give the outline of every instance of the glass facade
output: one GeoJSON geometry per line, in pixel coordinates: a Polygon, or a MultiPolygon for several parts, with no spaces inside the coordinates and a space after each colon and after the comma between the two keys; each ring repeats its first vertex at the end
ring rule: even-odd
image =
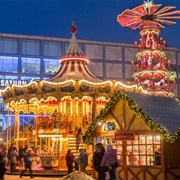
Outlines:
{"type": "Polygon", "coordinates": [[[18,57],[2,56],[0,56],[0,72],[5,72],[14,73],[18,73],[18,57]]]}
{"type": "Polygon", "coordinates": [[[23,57],[22,59],[21,57],[21,72],[23,73],[36,74],[40,74],[40,58],[27,58],[23,57]]]}
{"type": "Polygon", "coordinates": [[[51,59],[43,59],[43,65],[44,63],[43,70],[44,74],[48,74],[51,75],[56,74],[56,73],[59,69],[60,68],[60,64],[59,60],[51,59]]]}

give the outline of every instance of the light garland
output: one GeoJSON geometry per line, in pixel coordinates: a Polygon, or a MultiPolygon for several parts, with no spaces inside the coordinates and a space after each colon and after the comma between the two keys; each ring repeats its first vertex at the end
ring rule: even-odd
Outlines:
{"type": "Polygon", "coordinates": [[[127,102],[130,109],[134,111],[134,113],[140,117],[151,130],[156,131],[156,132],[161,134],[166,141],[169,142],[173,143],[176,139],[180,138],[180,129],[173,135],[169,134],[166,129],[164,129],[150,118],[140,107],[139,108],[133,99],[132,99],[122,91],[118,91],[114,93],[114,94],[106,105],[104,109],[102,109],[100,113],[94,120],[90,125],[85,134],[83,137],[83,139],[84,143],[88,145],[92,145],[93,139],[93,135],[95,132],[96,127],[98,126],[98,122],[104,121],[103,120],[108,113],[110,109],[114,107],[118,100],[121,100],[127,102]]]}

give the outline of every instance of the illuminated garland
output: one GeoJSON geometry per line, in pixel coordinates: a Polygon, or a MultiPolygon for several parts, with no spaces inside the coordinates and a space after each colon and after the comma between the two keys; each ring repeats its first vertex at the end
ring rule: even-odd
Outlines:
{"type": "Polygon", "coordinates": [[[133,99],[132,99],[122,91],[116,91],[110,100],[106,105],[104,109],[102,109],[100,113],[94,120],[90,125],[85,134],[83,137],[83,139],[84,143],[88,145],[92,145],[93,139],[93,134],[98,124],[98,122],[101,122],[105,117],[111,108],[113,108],[119,99],[123,101],[127,102],[130,109],[134,111],[134,113],[144,120],[145,124],[152,130],[157,132],[163,135],[163,137],[167,142],[171,142],[172,143],[177,139],[180,137],[180,130],[179,130],[173,135],[171,135],[164,129],[159,125],[152,120],[143,110],[144,109],[139,108],[138,106],[133,99]]]}

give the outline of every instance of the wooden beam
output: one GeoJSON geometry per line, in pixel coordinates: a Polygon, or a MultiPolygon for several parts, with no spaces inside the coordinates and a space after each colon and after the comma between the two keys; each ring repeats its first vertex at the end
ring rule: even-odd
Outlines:
{"type": "Polygon", "coordinates": [[[120,127],[121,130],[123,130],[123,128],[118,120],[111,110],[109,112],[110,114],[116,121],[120,127]]]}
{"type": "Polygon", "coordinates": [[[129,124],[126,129],[128,131],[134,120],[136,116],[136,114],[132,114],[134,115],[132,116],[129,124]]]}

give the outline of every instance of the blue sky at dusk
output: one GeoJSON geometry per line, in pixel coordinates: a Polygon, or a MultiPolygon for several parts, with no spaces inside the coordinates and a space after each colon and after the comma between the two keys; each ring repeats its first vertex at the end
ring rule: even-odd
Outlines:
{"type": "MultiPolygon", "coordinates": [[[[5,33],[22,34],[44,36],[48,36],[64,38],[71,38],[70,30],[71,26],[70,25],[73,18],[78,29],[77,38],[80,39],[102,41],[116,42],[127,43],[133,43],[139,40],[140,36],[138,30],[132,30],[126,27],[122,27],[117,21],[117,15],[121,13],[126,9],[132,9],[137,6],[143,4],[144,0],[25,0],[21,1],[17,0],[0,0],[0,33],[5,33]]],[[[180,20],[176,20],[177,25],[170,25],[172,26],[165,25],[165,29],[161,29],[160,37],[166,40],[168,46],[180,48],[180,20]]],[[[176,6],[175,10],[180,10],[180,0],[154,0],[153,3],[156,4],[162,4],[160,9],[166,6],[176,6]]]]}

